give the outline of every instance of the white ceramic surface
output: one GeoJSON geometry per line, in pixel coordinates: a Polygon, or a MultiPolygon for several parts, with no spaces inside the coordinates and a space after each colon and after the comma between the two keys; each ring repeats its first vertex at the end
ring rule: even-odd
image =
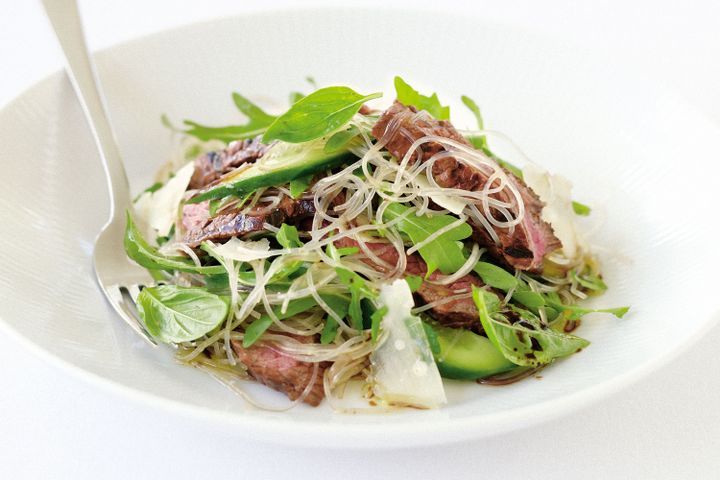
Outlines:
{"type": "MultiPolygon", "coordinates": [[[[713,157],[720,131],[697,113],[651,83],[629,79],[583,52],[517,31],[437,14],[323,11],[255,15],[201,24],[149,37],[102,53],[98,58],[101,78],[134,188],[140,190],[170,148],[170,137],[157,120],[160,114],[220,124],[235,118],[229,94],[233,89],[254,97],[283,99],[287,92],[304,87],[303,78],[310,73],[322,83],[350,83],[363,92],[385,87],[396,72],[422,87],[438,88],[448,100],[467,93],[481,103],[488,125],[511,136],[533,160],[574,180],[577,199],[595,206],[595,218],[606,218],[594,241],[601,249],[609,290],[600,303],[609,305],[630,304],[634,311],[623,320],[590,318],[579,332],[594,343],[581,354],[544,370],[542,381],[528,380],[502,389],[452,383],[449,387],[450,405],[439,411],[409,411],[388,415],[338,415],[324,408],[299,407],[285,414],[253,410],[202,373],[174,364],[169,350],[148,348],[109,310],[93,280],[90,258],[93,240],[108,212],[101,168],[79,108],[65,76],[57,74],[38,84],[0,113],[0,139],[4,186],[0,193],[0,222],[3,226],[0,318],[9,329],[76,373],[120,393],[254,437],[280,442],[338,446],[383,446],[439,443],[483,436],[543,421],[598,399],[665,362],[717,320],[720,307],[710,267],[720,264],[720,254],[711,248],[719,228],[711,222],[718,183],[713,157]]],[[[252,387],[251,392],[277,402],[282,399],[262,388],[252,387]]]]}

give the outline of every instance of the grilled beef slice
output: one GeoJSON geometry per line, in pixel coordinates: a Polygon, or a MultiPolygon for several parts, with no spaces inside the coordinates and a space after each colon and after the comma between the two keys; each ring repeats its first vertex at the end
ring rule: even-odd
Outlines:
{"type": "Polygon", "coordinates": [[[245,163],[252,163],[266,153],[268,145],[261,143],[259,138],[231,142],[224,150],[213,152],[209,152],[198,157],[195,161],[195,169],[189,184],[189,189],[199,189],[207,186],[225,174],[245,163]]]}
{"type": "MultiPolygon", "coordinates": [[[[471,297],[457,299],[432,307],[429,314],[442,324],[449,327],[471,329],[477,331],[481,330],[478,310],[471,297]]],[[[449,285],[437,285],[424,280],[415,295],[418,300],[426,304],[458,294],[471,292],[472,284],[482,288],[483,284],[480,278],[473,274],[467,274],[449,285]]],[[[387,243],[375,243],[365,242],[369,249],[380,258],[391,265],[397,264],[399,258],[397,250],[391,245],[387,243]]],[[[407,256],[406,274],[424,277],[427,273],[427,266],[421,257],[416,254],[407,256]]],[[[334,242],[337,247],[350,247],[359,245],[354,240],[345,237],[334,242]]],[[[375,263],[369,259],[365,259],[364,262],[380,272],[387,270],[384,266],[375,263]]],[[[435,281],[440,278],[440,274],[436,271],[429,276],[428,280],[435,281]]]]}
{"type": "MultiPolygon", "coordinates": [[[[491,254],[508,265],[523,270],[540,271],[544,255],[562,246],[549,225],[541,219],[542,203],[534,192],[520,179],[506,171],[510,180],[521,194],[526,212],[520,225],[513,229],[495,228],[495,232],[499,238],[501,244],[497,246],[482,225],[473,225],[475,241],[487,247],[491,254]]],[[[434,135],[449,139],[471,148],[471,144],[456,130],[450,122],[436,120],[423,112],[419,112],[412,106],[406,106],[396,101],[392,106],[385,111],[374,127],[372,133],[377,138],[386,140],[385,148],[398,159],[402,159],[410,148],[413,142],[427,135],[434,135]]],[[[488,175],[452,157],[448,157],[437,160],[433,165],[432,174],[441,187],[474,191],[482,189],[488,179],[488,175]]],[[[418,161],[424,162],[445,149],[439,142],[429,142],[421,145],[410,160],[412,163],[418,161]]]]}
{"type": "MultiPolygon", "coordinates": [[[[307,386],[312,382],[310,393],[302,400],[308,404],[317,407],[324,397],[323,375],[328,363],[323,362],[318,365],[317,373],[313,379],[314,363],[298,361],[284,354],[270,342],[259,342],[248,348],[244,348],[241,341],[232,340],[232,347],[239,361],[246,366],[249,374],[259,382],[285,394],[292,400],[298,399],[307,386]]],[[[302,343],[312,343],[313,338],[305,336],[288,335],[302,343]]]]}
{"type": "Polygon", "coordinates": [[[184,204],[183,209],[183,225],[186,231],[182,241],[195,249],[204,241],[223,242],[233,237],[241,237],[248,234],[263,231],[265,222],[276,227],[284,223],[295,224],[315,213],[314,200],[306,198],[293,199],[289,197],[284,197],[277,206],[270,208],[267,204],[259,205],[244,213],[238,209],[222,212],[214,217],[209,217],[207,202],[195,204],[184,204]]]}

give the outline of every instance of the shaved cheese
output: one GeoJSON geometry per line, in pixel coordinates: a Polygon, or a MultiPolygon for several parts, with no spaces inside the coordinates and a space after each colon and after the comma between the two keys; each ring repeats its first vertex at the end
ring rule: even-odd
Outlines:
{"type": "MultiPolygon", "coordinates": [[[[438,193],[427,194],[436,204],[444,208],[457,215],[462,214],[467,203],[466,199],[458,198],[453,198],[452,196],[438,193]]],[[[424,175],[418,175],[415,179],[415,183],[419,185],[423,189],[430,189],[431,187],[430,183],[424,175]]]]}
{"type": "Polygon", "coordinates": [[[177,217],[179,204],[182,200],[194,171],[194,165],[191,161],[183,167],[162,187],[154,192],[143,192],[134,204],[136,219],[155,230],[159,236],[167,236],[177,217]]]}
{"type": "Polygon", "coordinates": [[[260,259],[263,259],[283,253],[282,251],[271,251],[269,241],[265,238],[255,241],[244,241],[234,237],[224,244],[214,247],[214,251],[219,255],[225,258],[240,261],[247,262],[260,259]]]}
{"type": "Polygon", "coordinates": [[[545,205],[542,211],[541,218],[551,225],[557,238],[561,241],[564,255],[568,258],[573,259],[582,251],[583,241],[576,229],[574,221],[575,215],[572,206],[572,198],[571,194],[572,186],[571,182],[559,175],[552,175],[544,169],[535,165],[529,164],[523,168],[523,178],[525,182],[539,197],[545,205]]]}
{"type": "Polygon", "coordinates": [[[378,301],[388,309],[379,325],[382,331],[380,343],[370,356],[374,381],[373,392],[380,399],[392,405],[405,405],[423,408],[435,408],[447,402],[442,381],[431,351],[421,320],[410,313],[414,305],[412,294],[406,281],[399,279],[381,288],[378,301]]]}

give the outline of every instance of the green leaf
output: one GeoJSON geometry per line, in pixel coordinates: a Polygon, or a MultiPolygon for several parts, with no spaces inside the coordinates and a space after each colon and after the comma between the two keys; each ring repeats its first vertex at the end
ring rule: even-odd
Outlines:
{"type": "Polygon", "coordinates": [[[359,135],[359,130],[356,126],[352,125],[349,129],[340,131],[332,135],[327,141],[324,147],[324,151],[327,153],[331,153],[343,150],[346,150],[350,142],[359,135]]]}
{"type": "Polygon", "coordinates": [[[347,87],[338,86],[323,88],[312,93],[292,105],[288,111],[276,119],[268,128],[263,137],[263,141],[280,140],[292,143],[300,143],[319,138],[336,130],[346,124],[358,111],[365,102],[380,97],[382,93],[376,93],[364,96],[347,87]]]}
{"type": "Polygon", "coordinates": [[[313,175],[308,175],[306,176],[291,180],[289,186],[291,197],[295,199],[301,196],[308,188],[312,180],[313,175]]]}
{"type": "Polygon", "coordinates": [[[174,235],[175,233],[175,224],[173,224],[170,229],[167,235],[163,236],[158,236],[156,239],[156,245],[161,246],[168,242],[174,235]]]}
{"type": "Polygon", "coordinates": [[[376,342],[378,338],[380,329],[380,324],[383,318],[388,311],[388,306],[382,306],[373,313],[371,317],[371,338],[373,342],[376,342]]]}
{"type": "Polygon", "coordinates": [[[441,346],[439,341],[438,336],[435,330],[431,325],[424,321],[423,320],[422,325],[426,336],[433,356],[438,356],[441,352],[441,346]]]}
{"type": "MultiPolygon", "coordinates": [[[[472,233],[472,228],[467,224],[461,224],[440,236],[428,244],[419,249],[419,253],[428,266],[428,276],[438,268],[445,274],[452,274],[462,267],[466,260],[463,254],[462,245],[457,242],[468,238],[472,233]]],[[[399,230],[409,236],[413,244],[418,244],[440,229],[458,220],[451,215],[417,216],[412,212],[396,225],[399,230]]],[[[405,215],[410,208],[398,203],[392,203],[386,209],[383,216],[384,220],[388,221],[405,215]]]]}
{"type": "Polygon", "coordinates": [[[289,96],[289,101],[291,106],[292,105],[296,103],[300,100],[305,96],[303,93],[299,92],[291,92],[289,96]]]}
{"type": "Polygon", "coordinates": [[[419,276],[412,275],[408,275],[405,279],[408,284],[412,293],[417,292],[418,290],[421,286],[423,282],[423,279],[419,276]]]}
{"type": "MultiPolygon", "coordinates": [[[[479,130],[484,130],[484,122],[479,108],[477,104],[469,97],[465,95],[461,96],[461,100],[466,107],[472,112],[476,119],[477,125],[479,130]]],[[[483,150],[488,148],[486,136],[484,135],[478,135],[473,137],[478,140],[472,142],[475,147],[483,150]]]]}
{"type": "Polygon", "coordinates": [[[331,259],[338,260],[344,256],[351,255],[359,252],[359,247],[345,247],[337,248],[333,243],[329,243],[326,247],[326,253],[331,259]]]}
{"type": "Polygon", "coordinates": [[[590,290],[599,292],[606,291],[608,287],[607,286],[599,275],[594,274],[590,273],[582,274],[578,274],[575,270],[571,274],[574,279],[582,286],[590,290]]]}
{"type": "Polygon", "coordinates": [[[173,132],[179,133],[183,133],[182,129],[181,129],[177,127],[172,123],[167,115],[168,114],[162,113],[160,119],[162,125],[173,132]]]}
{"type": "Polygon", "coordinates": [[[332,317],[328,316],[325,324],[323,329],[321,333],[320,343],[324,345],[332,343],[335,339],[337,335],[338,326],[339,326],[338,322],[332,317]]]}
{"type": "MultiPolygon", "coordinates": [[[[281,313],[281,305],[275,306],[272,310],[278,320],[283,320],[294,316],[309,310],[317,305],[317,301],[312,297],[306,297],[294,300],[291,300],[285,313],[281,313]]],[[[269,315],[265,314],[251,323],[246,329],[243,339],[243,348],[251,347],[273,323],[272,319],[269,315]]],[[[347,298],[338,295],[326,294],[319,295],[337,315],[342,318],[347,314],[347,308],[348,302],[347,298]]]]}
{"type": "Polygon", "coordinates": [[[509,360],[517,365],[526,366],[537,366],[550,363],[556,358],[562,357],[575,353],[589,345],[588,341],[578,337],[553,330],[543,324],[531,313],[517,309],[522,315],[520,320],[512,323],[489,303],[493,302],[494,295],[473,286],[473,298],[478,309],[481,322],[486,334],[490,340],[502,353],[509,360]]]}
{"type": "Polygon", "coordinates": [[[533,309],[537,309],[541,307],[545,306],[545,301],[544,297],[540,294],[532,291],[528,289],[529,290],[517,290],[513,292],[512,299],[517,302],[529,308],[533,309]]]}
{"type": "Polygon", "coordinates": [[[228,143],[232,141],[253,138],[264,133],[268,126],[275,121],[276,117],[268,114],[259,107],[244,97],[237,93],[233,93],[232,97],[236,106],[248,119],[247,123],[243,125],[236,125],[220,127],[214,127],[206,126],[190,120],[184,120],[184,124],[189,127],[184,133],[194,136],[202,141],[219,140],[228,143]]]}
{"type": "Polygon", "coordinates": [[[486,285],[507,292],[514,289],[511,299],[531,309],[537,309],[545,305],[544,297],[540,294],[530,290],[527,284],[518,279],[513,275],[497,265],[485,262],[478,262],[473,270],[478,274],[486,285]]]}
{"type": "Polygon", "coordinates": [[[243,348],[248,348],[254,344],[270,326],[273,322],[270,316],[264,315],[250,323],[246,329],[243,339],[243,348]]]}
{"type": "Polygon", "coordinates": [[[348,310],[353,328],[359,330],[363,330],[363,313],[361,303],[362,299],[374,299],[378,295],[368,286],[366,281],[356,273],[338,266],[335,270],[341,283],[347,286],[351,296],[350,304],[348,310]]]}
{"type": "Polygon", "coordinates": [[[299,238],[297,227],[285,224],[282,224],[279,230],[276,234],[276,239],[280,245],[287,249],[297,248],[303,245],[299,238]]]}
{"type": "Polygon", "coordinates": [[[127,221],[124,242],[125,251],[128,257],[143,267],[152,270],[181,271],[184,272],[206,274],[221,274],[226,273],[225,268],[219,265],[215,266],[204,266],[198,267],[189,258],[178,256],[166,256],[160,253],[156,248],[151,246],[147,242],[142,236],[128,211],[126,215],[127,221]]]}
{"type": "Polygon", "coordinates": [[[208,275],[204,276],[205,284],[205,288],[210,292],[216,294],[229,295],[229,282],[228,275],[226,274],[208,275]]]}
{"type": "Polygon", "coordinates": [[[589,309],[573,305],[565,305],[561,303],[550,300],[546,302],[552,307],[562,314],[569,320],[578,320],[583,316],[590,313],[609,313],[621,319],[629,310],[631,308],[628,306],[604,309],[589,309]]]}
{"type": "Polygon", "coordinates": [[[202,288],[196,287],[181,287],[173,285],[165,285],[154,287],[148,287],[142,290],[138,296],[137,303],[140,316],[148,332],[159,341],[167,343],[176,343],[196,340],[216,328],[228,316],[229,304],[227,298],[212,294],[202,288]]]}
{"type": "Polygon", "coordinates": [[[425,110],[434,117],[440,120],[448,120],[450,117],[450,110],[449,106],[442,106],[436,93],[428,97],[421,94],[407,83],[401,77],[395,76],[394,83],[398,100],[405,105],[410,105],[414,106],[420,110],[425,110]]]}
{"type": "Polygon", "coordinates": [[[590,207],[579,202],[573,201],[572,203],[572,207],[575,214],[581,216],[589,216],[591,212],[591,208],[590,207]]]}
{"type": "Polygon", "coordinates": [[[473,269],[480,277],[485,284],[491,287],[506,291],[510,290],[517,287],[519,283],[518,279],[513,275],[502,268],[493,264],[485,262],[478,262],[473,269]]]}

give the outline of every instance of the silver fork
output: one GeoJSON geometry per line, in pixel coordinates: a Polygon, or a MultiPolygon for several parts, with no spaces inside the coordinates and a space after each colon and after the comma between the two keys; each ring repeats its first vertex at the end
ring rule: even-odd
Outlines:
{"type": "Polygon", "coordinates": [[[128,180],[103,102],[95,75],[93,65],[87,50],[76,0],[41,0],[65,55],[68,73],[91,130],[104,167],[110,194],[110,218],[96,239],[93,257],[96,276],[99,285],[111,305],[124,321],[145,340],[152,345],[157,345],[140,322],[136,307],[137,297],[142,288],[153,283],[152,279],[146,271],[129,260],[124,253],[123,238],[125,223],[125,211],[131,206],[128,180]]]}

